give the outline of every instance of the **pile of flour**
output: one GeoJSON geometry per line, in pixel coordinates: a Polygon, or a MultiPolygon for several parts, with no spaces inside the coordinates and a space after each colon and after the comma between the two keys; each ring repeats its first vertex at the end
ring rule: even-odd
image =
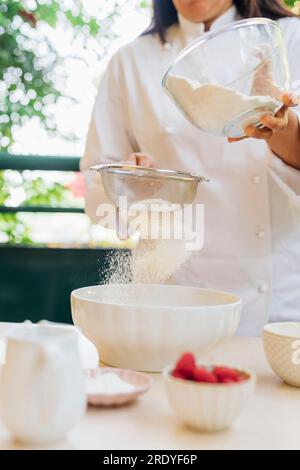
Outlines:
{"type": "Polygon", "coordinates": [[[125,381],[114,372],[105,372],[107,373],[98,374],[94,377],[90,376],[86,378],[85,385],[86,393],[90,395],[95,395],[99,394],[104,395],[110,395],[122,393],[130,393],[134,391],[134,386],[131,384],[125,381]]]}
{"type": "Polygon", "coordinates": [[[277,99],[267,96],[247,96],[232,89],[215,84],[201,84],[200,82],[191,80],[187,78],[175,75],[170,75],[167,80],[166,87],[180,106],[193,123],[205,130],[214,134],[223,135],[224,128],[234,119],[243,113],[253,109],[265,107],[274,111],[279,108],[277,99]]]}
{"type": "MultiPolygon", "coordinates": [[[[105,283],[108,284],[126,283],[130,280],[135,283],[161,283],[166,281],[175,274],[180,267],[190,258],[192,252],[186,248],[186,241],[184,235],[184,230],[182,230],[182,238],[178,239],[174,229],[174,219],[184,221],[183,210],[180,206],[175,206],[168,202],[163,200],[151,200],[140,201],[139,206],[144,208],[139,210],[138,215],[139,227],[138,226],[139,235],[139,241],[137,245],[130,256],[125,252],[119,250],[112,252],[106,276],[105,283]]],[[[135,209],[136,213],[136,207],[132,206],[131,209],[135,209]]]]}

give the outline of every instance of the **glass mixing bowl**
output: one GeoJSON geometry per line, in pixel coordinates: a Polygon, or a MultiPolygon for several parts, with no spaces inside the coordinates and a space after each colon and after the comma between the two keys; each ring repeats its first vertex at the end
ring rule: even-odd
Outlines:
{"type": "Polygon", "coordinates": [[[261,126],[260,119],[263,114],[274,114],[282,105],[280,100],[282,93],[289,89],[289,70],[285,45],[281,28],[275,21],[263,18],[255,18],[236,22],[215,31],[205,34],[182,51],[177,57],[163,78],[163,86],[166,92],[189,120],[200,129],[213,134],[230,137],[241,137],[245,135],[245,128],[249,125],[261,126]]]}

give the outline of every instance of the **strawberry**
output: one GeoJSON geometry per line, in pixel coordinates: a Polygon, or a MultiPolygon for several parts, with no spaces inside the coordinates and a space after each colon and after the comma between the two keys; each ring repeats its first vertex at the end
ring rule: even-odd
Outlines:
{"type": "Polygon", "coordinates": [[[201,366],[197,367],[194,355],[189,352],[185,352],[180,358],[171,374],[175,378],[187,380],[191,380],[196,382],[216,384],[216,383],[225,384],[240,382],[247,380],[249,377],[246,373],[238,370],[223,366],[217,366],[213,368],[213,370],[205,368],[205,366],[201,366]]]}
{"type": "Polygon", "coordinates": [[[241,382],[246,380],[250,378],[249,377],[246,373],[242,372],[240,372],[238,376],[238,382],[241,382]]]}
{"type": "Polygon", "coordinates": [[[229,379],[232,382],[238,382],[239,380],[239,374],[237,370],[228,368],[226,367],[215,367],[214,369],[214,373],[220,383],[228,383],[228,381],[224,382],[225,379],[229,379]]]}
{"type": "Polygon", "coordinates": [[[196,367],[196,362],[193,354],[186,352],[188,353],[184,353],[178,361],[175,368],[174,372],[178,372],[183,375],[187,379],[191,379],[193,378],[193,374],[196,367]]]}
{"type": "Polygon", "coordinates": [[[197,382],[212,383],[217,383],[218,381],[217,377],[215,376],[213,372],[211,372],[206,369],[202,367],[199,367],[194,370],[193,379],[193,380],[197,382]]]}
{"type": "Polygon", "coordinates": [[[184,379],[186,379],[186,376],[181,372],[177,370],[174,370],[171,375],[175,378],[184,379]]]}
{"type": "Polygon", "coordinates": [[[224,378],[219,379],[219,383],[226,384],[230,383],[234,383],[235,381],[232,380],[232,379],[224,377],[224,378]]]}

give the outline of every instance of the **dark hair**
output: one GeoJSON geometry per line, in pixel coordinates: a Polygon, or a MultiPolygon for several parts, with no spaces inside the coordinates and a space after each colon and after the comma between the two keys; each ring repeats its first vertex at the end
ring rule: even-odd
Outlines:
{"type": "MultiPolygon", "coordinates": [[[[233,0],[233,3],[236,7],[239,14],[242,18],[265,17],[274,20],[286,17],[292,17],[296,16],[289,10],[283,6],[280,0],[233,0]]],[[[166,30],[174,24],[178,23],[178,18],[177,11],[172,0],[153,0],[153,18],[149,27],[144,34],[158,34],[159,37],[162,43],[166,43],[166,30]]]]}

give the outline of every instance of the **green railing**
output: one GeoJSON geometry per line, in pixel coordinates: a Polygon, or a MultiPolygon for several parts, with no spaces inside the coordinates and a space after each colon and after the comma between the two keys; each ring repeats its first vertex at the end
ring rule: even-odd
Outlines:
{"type": "MultiPolygon", "coordinates": [[[[13,246],[2,244],[0,250],[0,321],[14,321],[21,322],[27,319],[35,322],[44,319],[58,322],[71,323],[70,300],[70,293],[77,288],[105,282],[105,275],[112,250],[99,248],[79,247],[74,248],[70,247],[27,246],[23,245],[13,246]]],[[[79,158],[75,157],[32,156],[12,155],[0,153],[0,171],[10,169],[20,171],[28,170],[59,171],[75,172],[79,170],[79,158]]],[[[32,212],[83,212],[83,209],[66,207],[44,207],[38,206],[14,207],[0,206],[0,212],[19,212],[23,211],[32,212]]]]}
{"type": "MultiPolygon", "coordinates": [[[[78,157],[59,156],[15,155],[0,152],[0,170],[7,170],[7,169],[20,171],[29,170],[54,171],[58,171],[75,172],[79,171],[79,166],[80,158],[78,157]]],[[[34,212],[61,213],[83,213],[84,209],[76,207],[59,207],[37,206],[18,206],[16,207],[0,205],[0,213],[34,212]]]]}

